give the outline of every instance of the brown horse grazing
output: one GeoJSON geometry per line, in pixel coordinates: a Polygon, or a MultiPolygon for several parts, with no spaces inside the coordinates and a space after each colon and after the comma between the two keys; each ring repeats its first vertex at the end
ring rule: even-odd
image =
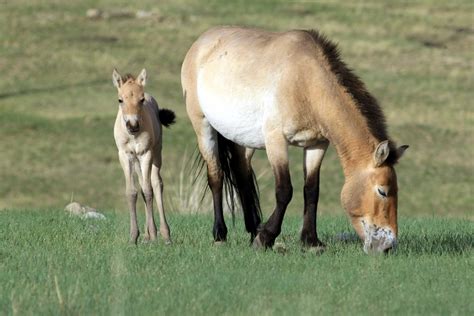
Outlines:
{"type": "Polygon", "coordinates": [[[215,216],[214,241],[225,241],[227,231],[222,212],[222,193],[223,181],[229,178],[239,194],[247,230],[254,239],[253,244],[258,247],[271,247],[280,232],[284,215],[293,193],[289,172],[288,145],[304,147],[304,219],[301,240],[306,247],[322,247],[316,228],[317,205],[319,197],[319,180],[320,166],[329,143],[334,145],[342,163],[345,179],[341,200],[355,230],[364,242],[364,251],[384,251],[396,246],[397,230],[397,178],[393,167],[408,146],[396,147],[387,134],[384,116],[375,98],[370,95],[361,81],[341,60],[336,46],[316,31],[299,30],[280,33],[274,33],[261,30],[231,27],[222,27],[207,31],[192,45],[183,62],[181,77],[188,115],[194,128],[202,157],[207,164],[208,180],[213,196],[215,216]],[[255,149],[265,149],[275,177],[276,207],[266,223],[260,226],[260,213],[252,176],[251,159],[255,149]]]}
{"type": "Polygon", "coordinates": [[[137,190],[134,183],[134,170],[138,177],[146,207],[145,239],[154,241],[158,236],[153,214],[153,196],[156,197],[160,219],[160,233],[167,244],[170,242],[170,231],[165,215],[162,197],[163,185],[160,173],[162,162],[161,152],[162,148],[162,125],[167,127],[174,122],[175,116],[172,111],[165,109],[159,109],[156,100],[150,95],[144,92],[147,76],[144,68],[136,79],[130,75],[123,77],[114,69],[113,74],[113,82],[117,89],[119,106],[114,128],[114,136],[121,165],[124,172],[126,183],[126,194],[130,210],[130,241],[136,244],[139,234],[136,212],[137,190]]]}

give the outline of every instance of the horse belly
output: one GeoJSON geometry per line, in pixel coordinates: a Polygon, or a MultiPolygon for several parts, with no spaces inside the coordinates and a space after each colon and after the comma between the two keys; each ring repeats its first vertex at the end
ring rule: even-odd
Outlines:
{"type": "Polygon", "coordinates": [[[226,89],[214,88],[202,82],[198,82],[198,95],[200,107],[211,126],[219,132],[224,137],[242,146],[253,148],[264,148],[265,144],[263,131],[264,113],[264,107],[260,97],[255,93],[249,93],[248,90],[245,94],[239,93],[235,88],[233,92],[226,89]]]}

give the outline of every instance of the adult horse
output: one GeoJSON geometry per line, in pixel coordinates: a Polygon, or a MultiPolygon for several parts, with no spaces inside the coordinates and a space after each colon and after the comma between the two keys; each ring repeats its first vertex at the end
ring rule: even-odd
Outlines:
{"type": "Polygon", "coordinates": [[[187,112],[196,134],[200,152],[207,165],[208,181],[213,197],[215,218],[213,232],[215,241],[225,241],[227,232],[222,209],[222,183],[228,178],[238,193],[243,210],[246,228],[253,238],[253,245],[260,247],[271,247],[280,232],[285,212],[293,191],[289,172],[288,145],[304,147],[304,220],[300,239],[308,247],[322,247],[316,228],[317,205],[319,197],[319,168],[330,142],[334,145],[341,161],[345,177],[345,183],[341,193],[341,200],[359,237],[364,241],[364,251],[385,251],[396,245],[397,231],[397,178],[393,167],[408,146],[396,147],[387,134],[384,116],[375,98],[370,95],[361,81],[340,58],[337,47],[317,31],[298,30],[280,33],[237,27],[222,27],[212,29],[200,36],[187,53],[182,66],[181,77],[187,112]],[[260,226],[261,217],[251,164],[251,159],[255,149],[265,149],[275,177],[276,207],[266,223],[260,226]]]}

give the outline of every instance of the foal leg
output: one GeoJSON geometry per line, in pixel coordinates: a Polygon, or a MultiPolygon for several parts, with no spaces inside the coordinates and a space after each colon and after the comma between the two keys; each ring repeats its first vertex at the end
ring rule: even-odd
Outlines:
{"type": "MultiPolygon", "coordinates": [[[[142,173],[139,162],[138,161],[134,164],[135,166],[135,172],[137,176],[140,187],[141,195],[143,199],[144,203],[146,203],[146,199],[142,187],[143,189],[143,180],[142,173]]],[[[149,223],[145,222],[144,227],[144,231],[145,235],[144,236],[144,240],[149,241],[150,239],[150,235],[148,231],[148,224],[149,223]]]]}
{"type": "Polygon", "coordinates": [[[146,210],[146,227],[147,235],[151,241],[156,240],[157,236],[157,231],[156,226],[154,221],[153,210],[153,192],[151,182],[152,156],[153,156],[151,151],[149,151],[144,154],[138,157],[140,165],[142,180],[142,189],[145,200],[146,210]]]}
{"type": "Polygon", "coordinates": [[[126,185],[126,195],[129,207],[130,213],[130,241],[136,245],[139,234],[138,226],[137,221],[136,211],[137,191],[134,184],[132,164],[134,163],[131,157],[130,157],[123,151],[119,151],[119,158],[122,168],[124,172],[126,185]]]}
{"type": "Polygon", "coordinates": [[[319,198],[319,191],[320,169],[321,163],[329,144],[327,141],[305,149],[304,152],[304,175],[305,179],[304,190],[304,215],[303,228],[301,234],[301,241],[304,246],[313,247],[324,247],[323,243],[318,239],[316,221],[317,223],[317,206],[319,198]]]}
{"type": "Polygon", "coordinates": [[[254,246],[258,248],[263,247],[272,247],[276,238],[280,233],[283,220],[288,204],[291,200],[293,191],[290,178],[288,158],[288,145],[282,134],[277,133],[268,135],[266,139],[266,147],[267,155],[273,171],[275,179],[276,206],[272,214],[268,220],[259,231],[254,241],[254,246]]]}
{"type": "Polygon", "coordinates": [[[160,220],[160,233],[162,237],[167,244],[171,243],[170,232],[169,226],[167,222],[164,209],[162,196],[163,192],[163,184],[162,179],[160,173],[162,161],[161,160],[161,152],[155,152],[156,156],[157,156],[154,160],[151,172],[151,180],[154,194],[156,198],[160,220]]]}

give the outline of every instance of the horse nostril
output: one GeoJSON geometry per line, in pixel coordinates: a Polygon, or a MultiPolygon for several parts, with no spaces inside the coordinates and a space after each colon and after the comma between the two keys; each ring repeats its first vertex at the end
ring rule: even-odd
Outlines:
{"type": "Polygon", "coordinates": [[[394,252],[394,247],[392,246],[383,250],[384,254],[389,254],[394,252]]]}
{"type": "Polygon", "coordinates": [[[126,125],[127,128],[130,132],[135,133],[139,131],[139,123],[135,123],[134,125],[128,121],[127,120],[126,125]]]}

